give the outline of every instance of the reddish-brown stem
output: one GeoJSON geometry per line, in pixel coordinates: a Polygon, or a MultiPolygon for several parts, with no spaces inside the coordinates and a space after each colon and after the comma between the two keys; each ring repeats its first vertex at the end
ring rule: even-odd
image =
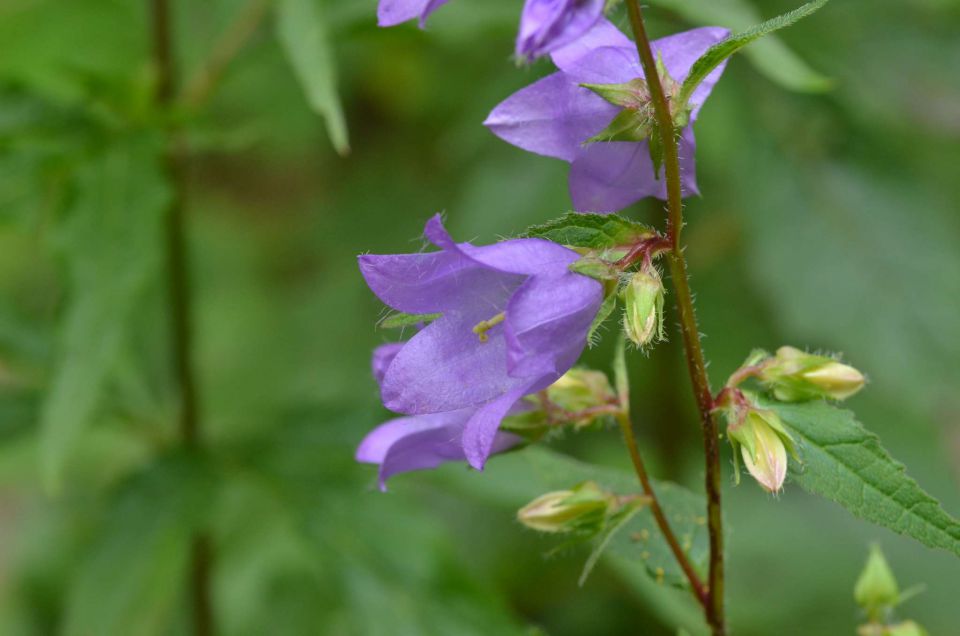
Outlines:
{"type": "Polygon", "coordinates": [[[621,409],[617,414],[617,420],[620,425],[630,457],[644,493],[650,500],[650,507],[659,528],[670,549],[685,575],[695,596],[705,610],[708,606],[709,595],[698,575],[680,545],[665,515],[653,488],[637,445],[629,415],[621,409]]]}
{"type": "Polygon", "coordinates": [[[638,0],[627,0],[626,4],[638,52],[653,104],[663,152],[664,176],[667,188],[668,236],[671,242],[669,261],[689,373],[701,418],[706,466],[705,483],[710,550],[709,585],[707,591],[706,617],[714,636],[723,636],[725,632],[724,603],[724,565],[721,500],[721,472],[718,428],[712,413],[713,400],[698,330],[681,238],[683,218],[681,179],[675,127],[662,86],[638,0]]]}

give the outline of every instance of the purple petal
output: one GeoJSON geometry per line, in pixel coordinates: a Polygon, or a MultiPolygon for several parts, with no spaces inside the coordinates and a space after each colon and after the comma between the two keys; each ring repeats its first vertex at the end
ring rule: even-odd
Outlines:
{"type": "MultiPolygon", "coordinates": [[[[579,211],[605,213],[618,211],[647,196],[666,199],[666,187],[664,177],[655,178],[647,143],[611,142],[601,142],[586,146],[572,164],[570,174],[570,191],[574,206],[579,211]]],[[[683,196],[698,194],[694,164],[695,146],[692,129],[689,125],[681,135],[678,150],[681,162],[681,175],[683,196]]]]}
{"type": "Polygon", "coordinates": [[[643,77],[643,72],[636,49],[632,47],[627,48],[617,47],[602,47],[593,50],[571,63],[567,64],[563,71],[572,83],[616,84],[629,82],[639,77],[643,77]]]}
{"type": "Polygon", "coordinates": [[[388,343],[376,347],[372,355],[371,365],[373,375],[378,384],[382,384],[383,379],[387,369],[397,354],[405,343],[388,343]]]}
{"type": "Polygon", "coordinates": [[[541,239],[512,239],[484,246],[474,246],[468,243],[455,243],[443,226],[439,214],[428,220],[424,235],[436,245],[449,252],[457,254],[482,267],[505,274],[530,275],[549,272],[566,271],[567,266],[579,258],[577,253],[556,243],[541,239]]]}
{"type": "Polygon", "coordinates": [[[477,470],[482,470],[488,458],[496,449],[499,425],[505,416],[515,404],[519,400],[525,395],[546,388],[557,378],[550,376],[523,383],[510,390],[478,409],[466,424],[463,435],[463,450],[469,464],[477,470]]]}
{"type": "Polygon", "coordinates": [[[371,290],[387,305],[399,311],[411,313],[434,313],[456,308],[469,301],[470,297],[487,289],[500,286],[504,277],[502,273],[483,267],[460,252],[448,250],[423,254],[381,255],[361,255],[358,259],[360,270],[371,290]]]}
{"type": "MultiPolygon", "coordinates": [[[[380,464],[379,478],[381,490],[385,490],[386,480],[394,474],[416,470],[434,468],[448,461],[462,461],[466,459],[463,447],[463,434],[466,423],[475,414],[475,409],[464,409],[458,411],[392,419],[372,431],[363,439],[356,452],[357,462],[380,464]]],[[[523,442],[521,437],[497,430],[491,448],[491,454],[501,452],[523,442]]]]}
{"type": "Polygon", "coordinates": [[[509,373],[517,378],[550,374],[559,377],[573,365],[585,347],[588,331],[603,299],[603,287],[598,281],[578,274],[568,272],[560,275],[531,277],[512,296],[506,311],[505,336],[508,345],[507,360],[509,373]]]}
{"type": "Polygon", "coordinates": [[[576,211],[606,213],[622,210],[637,200],[649,196],[665,197],[665,183],[654,179],[653,168],[646,142],[639,143],[617,142],[593,143],[584,148],[572,164],[569,177],[570,193],[576,211]]]}
{"type": "Polygon", "coordinates": [[[695,158],[696,144],[692,126],[688,125],[682,132],[678,142],[678,153],[681,175],[681,188],[683,197],[700,195],[696,177],[695,158]]]}
{"type": "Polygon", "coordinates": [[[515,54],[524,59],[533,59],[565,46],[585,34],[602,18],[605,0],[527,0],[522,13],[515,54]]]}
{"type": "Polygon", "coordinates": [[[617,108],[589,90],[579,86],[562,73],[558,72],[548,76],[518,91],[494,108],[484,123],[493,133],[505,141],[528,151],[569,161],[573,160],[583,141],[599,133],[618,112],[617,108]]]}
{"type": "Polygon", "coordinates": [[[624,48],[629,49],[634,48],[634,43],[607,19],[601,18],[591,29],[566,46],[551,53],[551,57],[555,65],[564,71],[580,58],[596,49],[604,47],[624,48]]]}
{"type": "Polygon", "coordinates": [[[504,309],[511,289],[498,298],[499,306],[491,306],[490,310],[463,314],[450,313],[436,320],[415,336],[403,347],[387,370],[383,381],[381,394],[384,405],[392,411],[408,414],[419,414],[449,411],[482,404],[510,390],[519,383],[508,375],[506,365],[506,345],[502,333],[502,325],[495,326],[488,333],[488,340],[483,343],[471,329],[482,320],[488,319],[504,309]]]}
{"type": "MultiPolygon", "coordinates": [[[[466,410],[448,414],[437,414],[433,416],[421,416],[414,418],[403,418],[412,421],[404,423],[411,427],[409,432],[398,437],[387,449],[380,464],[379,479],[381,490],[386,490],[386,480],[398,473],[434,468],[447,462],[466,460],[463,444],[464,423],[474,411],[466,410]],[[436,418],[447,423],[436,425],[417,425],[420,418],[436,418]]],[[[522,443],[523,439],[516,435],[496,430],[491,446],[489,454],[502,452],[522,443]]],[[[390,431],[384,435],[394,433],[390,431]]]]}
{"type": "MultiPolygon", "coordinates": [[[[655,53],[661,55],[664,63],[671,77],[681,84],[687,77],[693,64],[712,46],[729,36],[730,30],[720,27],[701,27],[662,38],[651,43],[655,53]]],[[[721,76],[726,65],[726,60],[705,78],[691,97],[691,103],[694,107],[691,116],[691,121],[695,118],[700,108],[721,76]]]]}
{"type": "Polygon", "coordinates": [[[378,25],[382,27],[390,27],[415,18],[419,19],[421,29],[430,14],[450,0],[380,0],[378,7],[378,25]]]}
{"type": "Polygon", "coordinates": [[[474,409],[465,409],[457,411],[391,419],[379,426],[366,435],[357,449],[355,457],[358,462],[381,464],[385,459],[389,450],[398,440],[423,431],[459,425],[461,428],[474,413],[474,409]]]}
{"type": "MultiPolygon", "coordinates": [[[[635,47],[630,42],[629,46],[595,46],[589,50],[581,51],[558,64],[573,83],[624,83],[644,76],[635,47]]],[[[694,62],[712,46],[728,36],[729,30],[719,27],[701,27],[656,40],[652,44],[655,56],[661,56],[669,74],[676,81],[681,83],[687,77],[694,62]]],[[[694,106],[693,119],[725,68],[725,62],[708,75],[691,97],[691,102],[694,106]]]]}

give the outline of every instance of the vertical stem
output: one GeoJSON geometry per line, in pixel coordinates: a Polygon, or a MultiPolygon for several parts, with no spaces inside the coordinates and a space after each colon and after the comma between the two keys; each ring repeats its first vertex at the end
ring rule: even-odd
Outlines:
{"type": "MultiPolygon", "coordinates": [[[[179,425],[182,445],[189,450],[199,449],[201,442],[198,418],[196,383],[192,364],[191,297],[187,255],[184,204],[185,184],[184,166],[185,154],[182,140],[174,128],[168,132],[168,146],[165,157],[166,169],[173,188],[173,195],[166,219],[166,244],[173,364],[181,401],[179,425]]],[[[171,15],[168,0],[149,0],[152,31],[153,59],[157,75],[156,101],[161,110],[169,111],[173,104],[177,71],[172,48],[171,15]]],[[[211,549],[209,538],[201,531],[196,531],[191,542],[190,567],[190,596],[192,607],[193,632],[197,636],[212,636],[215,632],[210,594],[211,549]]]]}
{"type": "Polygon", "coordinates": [[[689,372],[702,423],[706,468],[705,482],[708,510],[708,525],[710,540],[710,563],[707,618],[715,636],[725,635],[724,602],[724,566],[721,501],[721,471],[717,425],[712,415],[713,400],[698,330],[681,238],[683,222],[682,195],[677,143],[673,120],[663,91],[649,39],[646,33],[642,12],[637,0],[627,0],[626,4],[640,59],[651,96],[662,141],[664,173],[667,187],[668,229],[671,246],[669,260],[689,372]]]}
{"type": "Polygon", "coordinates": [[[698,601],[706,610],[709,596],[707,591],[679,543],[660,505],[648,476],[633,433],[632,424],[628,415],[625,411],[621,410],[617,413],[616,418],[621,428],[631,459],[645,495],[650,498],[650,507],[659,529],[667,542],[674,556],[687,578],[698,601]]]}

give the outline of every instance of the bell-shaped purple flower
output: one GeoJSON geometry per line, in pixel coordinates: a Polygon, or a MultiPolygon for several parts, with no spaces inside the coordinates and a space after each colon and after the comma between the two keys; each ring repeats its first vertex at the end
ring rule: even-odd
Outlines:
{"type": "Polygon", "coordinates": [[[437,9],[450,0],[380,0],[378,7],[378,25],[382,27],[389,27],[417,18],[422,29],[427,18],[437,9]]]}
{"type": "MultiPolygon", "coordinates": [[[[662,176],[655,173],[647,141],[598,141],[586,143],[602,132],[622,110],[581,84],[606,85],[625,84],[644,76],[634,43],[604,18],[582,37],[551,54],[560,70],[517,92],[495,108],[485,123],[497,136],[525,150],[571,162],[569,185],[574,206],[578,211],[607,212],[618,211],[648,195],[666,199],[666,186],[662,176]]],[[[693,64],[708,48],[726,37],[730,31],[719,27],[702,27],[656,40],[651,44],[674,85],[682,84],[693,64]]],[[[692,126],[703,103],[722,74],[725,62],[707,76],[691,96],[687,127],[683,128],[679,141],[683,195],[698,194],[694,161],[695,143],[692,126]]]]}
{"type": "Polygon", "coordinates": [[[359,265],[368,285],[384,303],[399,311],[416,314],[438,313],[442,314],[403,345],[387,367],[381,385],[382,402],[389,410],[413,416],[471,410],[463,424],[462,449],[469,464],[480,470],[494,448],[500,422],[523,396],[546,388],[573,366],[585,346],[589,328],[602,302],[603,291],[601,283],[567,269],[580,255],[562,246],[542,239],[516,239],[485,246],[453,242],[437,215],[427,223],[424,236],[441,250],[429,253],[359,256],[359,265]]]}
{"type": "Polygon", "coordinates": [[[522,13],[516,45],[516,54],[518,58],[528,61],[552,52],[569,44],[586,33],[602,19],[605,0],[526,0],[522,13]]]}

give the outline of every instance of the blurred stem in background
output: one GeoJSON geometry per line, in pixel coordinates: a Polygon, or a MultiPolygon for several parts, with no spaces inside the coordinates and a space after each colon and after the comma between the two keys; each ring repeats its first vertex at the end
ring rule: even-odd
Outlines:
{"type": "MultiPolygon", "coordinates": [[[[156,102],[167,127],[166,167],[172,190],[172,198],[167,214],[166,241],[173,363],[180,396],[179,424],[182,444],[188,451],[196,451],[203,447],[197,405],[197,390],[192,358],[191,295],[185,224],[185,171],[186,152],[185,143],[176,127],[170,127],[167,119],[173,110],[177,70],[172,47],[171,18],[169,0],[150,0],[154,63],[156,76],[156,102]]],[[[190,560],[190,594],[193,629],[196,636],[209,636],[215,633],[210,593],[210,577],[212,550],[209,537],[203,530],[197,530],[192,538],[190,560]]]]}
{"type": "Polygon", "coordinates": [[[725,635],[724,604],[724,575],[719,444],[717,427],[712,415],[713,401],[694,310],[685,259],[680,238],[683,224],[682,213],[682,196],[678,153],[674,123],[661,85],[657,67],[646,32],[641,8],[637,0],[627,0],[626,4],[640,59],[653,104],[660,134],[668,199],[668,232],[671,243],[669,261],[689,371],[701,417],[704,442],[706,469],[707,518],[710,537],[710,564],[706,618],[715,636],[725,635]]]}

